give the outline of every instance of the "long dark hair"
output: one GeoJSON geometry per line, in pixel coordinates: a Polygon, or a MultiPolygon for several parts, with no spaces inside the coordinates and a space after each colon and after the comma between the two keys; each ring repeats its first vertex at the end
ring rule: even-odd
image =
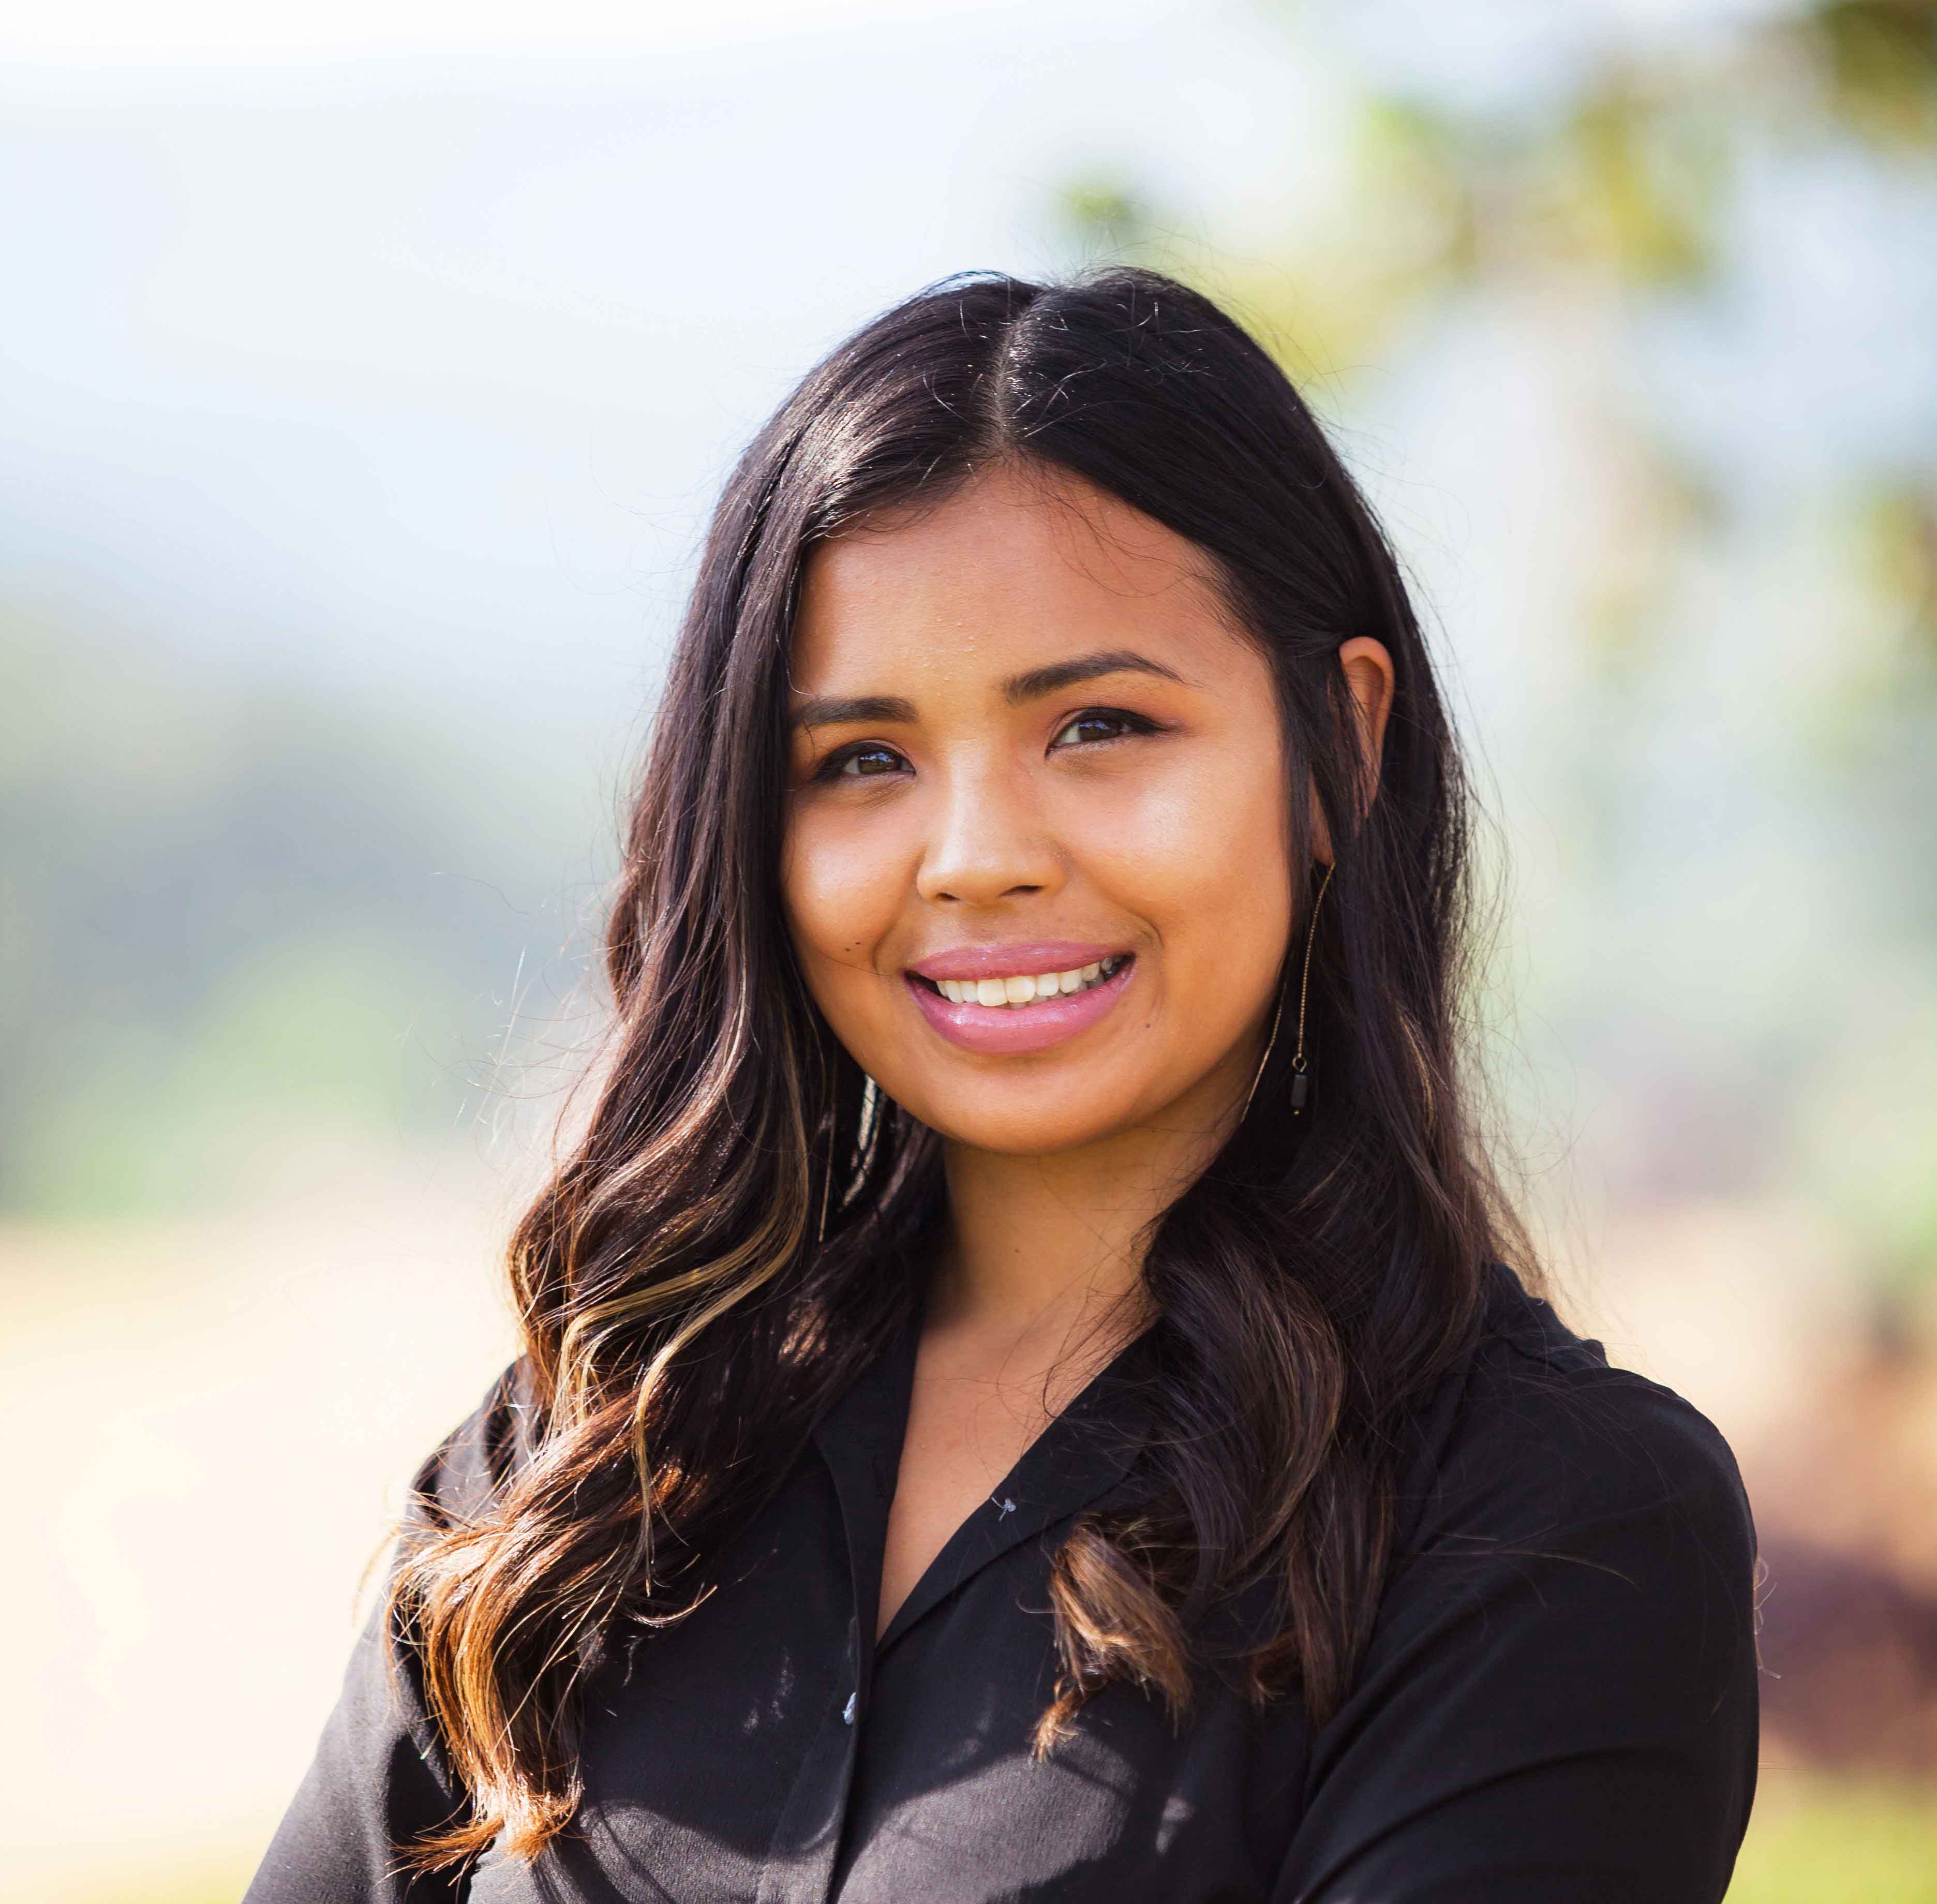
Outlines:
{"type": "Polygon", "coordinates": [[[1239,1589],[1275,1593],[1273,1633],[1241,1663],[1260,1698],[1295,1687],[1319,1722],[1341,1701],[1368,1635],[1389,1561],[1395,1423],[1472,1339],[1490,1260],[1527,1251],[1475,1133],[1459,1063],[1467,940],[1469,797],[1432,666],[1393,556],[1366,505],[1297,393],[1256,342],[1206,299],[1156,274],[1120,268],[1053,287],[977,274],[926,290],[865,326],[808,374],[744,454],[718,505],[639,784],[607,941],[614,1041],[585,1131],[517,1230],[510,1261],[525,1351],[517,1373],[538,1426],[529,1451],[474,1515],[443,1514],[400,1563],[393,1608],[470,1804],[467,1820],[414,1852],[420,1863],[453,1863],[492,1842],[535,1856],[577,1807],[578,1688],[621,1636],[680,1617],[705,1586],[709,1561],[783,1483],[814,1418],[914,1314],[920,1256],[943,1198],[935,1135],[891,1104],[863,1130],[863,1078],[812,1005],[792,954],[778,893],[788,650],[804,562],[816,544],[1006,461],[1073,473],[1208,551],[1238,621],[1272,662],[1282,708],[1295,865],[1308,869],[1308,774],[1335,850],[1311,957],[1305,1049],[1319,1086],[1305,1115],[1290,1116],[1290,1039],[1279,1039],[1237,1134],[1153,1226],[1142,1274],[1156,1319],[1144,1505],[1078,1524],[1056,1559],[1052,1596],[1063,1674],[1036,1738],[1043,1751],[1099,1687],[1123,1679],[1186,1711],[1199,1615],[1239,1589]],[[1376,799],[1363,808],[1367,765],[1335,650],[1360,634],[1384,641],[1397,674],[1376,799]]]}

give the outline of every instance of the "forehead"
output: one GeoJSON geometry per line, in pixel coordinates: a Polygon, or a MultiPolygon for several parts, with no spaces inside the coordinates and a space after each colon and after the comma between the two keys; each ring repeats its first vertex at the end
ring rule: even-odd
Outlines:
{"type": "Polygon", "coordinates": [[[835,679],[889,667],[1011,672],[1089,647],[1134,645],[1189,673],[1189,657],[1211,662],[1218,650],[1252,646],[1225,604],[1211,559],[1193,544],[1129,505],[1074,476],[1003,466],[977,476],[937,505],[895,515],[819,546],[808,556],[794,638],[792,673],[802,690],[823,690],[835,679]]]}

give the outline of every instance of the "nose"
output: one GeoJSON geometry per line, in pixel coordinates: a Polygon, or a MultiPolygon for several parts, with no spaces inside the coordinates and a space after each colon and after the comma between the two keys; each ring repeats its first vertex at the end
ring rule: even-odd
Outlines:
{"type": "Polygon", "coordinates": [[[1063,858],[1031,793],[1027,776],[992,770],[952,775],[936,805],[933,830],[926,844],[916,883],[921,899],[939,905],[981,906],[1056,891],[1065,878],[1063,858]]]}

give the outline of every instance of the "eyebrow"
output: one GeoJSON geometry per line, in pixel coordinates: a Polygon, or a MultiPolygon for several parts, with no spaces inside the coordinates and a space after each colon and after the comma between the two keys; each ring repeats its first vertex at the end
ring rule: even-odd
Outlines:
{"type": "Polygon", "coordinates": [[[1004,684],[1004,696],[1011,704],[1020,704],[1083,682],[1119,672],[1141,672],[1184,684],[1184,678],[1170,668],[1129,650],[1105,650],[1036,669],[1015,676],[1004,684]]]}
{"type": "Polygon", "coordinates": [[[855,697],[810,697],[798,703],[790,714],[790,726],[796,728],[873,723],[913,723],[919,718],[914,703],[902,697],[871,696],[855,697]]]}
{"type": "MultiPolygon", "coordinates": [[[[1003,696],[1011,705],[1020,705],[1084,682],[1120,672],[1141,672],[1183,684],[1184,678],[1171,668],[1129,650],[1103,650],[1013,676],[1002,684],[1003,696]]],[[[799,702],[790,714],[790,724],[796,728],[880,723],[912,724],[919,718],[913,702],[899,696],[869,696],[852,697],[810,697],[799,702]]]]}

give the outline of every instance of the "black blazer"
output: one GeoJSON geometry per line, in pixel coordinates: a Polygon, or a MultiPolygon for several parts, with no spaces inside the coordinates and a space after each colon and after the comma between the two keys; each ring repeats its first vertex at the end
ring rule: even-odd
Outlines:
{"type": "MultiPolygon", "coordinates": [[[[1029,1745],[1056,1676],[1047,1587],[1050,1557],[1073,1517],[1127,1486],[1138,1442],[1140,1344],[1132,1344],[1049,1428],[940,1554],[877,1645],[868,1642],[914,1357],[912,1330],[823,1419],[786,1488],[740,1544],[718,1591],[681,1626],[641,1643],[591,1689],[585,1733],[586,1801],[574,1827],[532,1868],[489,1853],[467,1877],[404,1879],[393,1849],[461,1805],[409,1671],[390,1672],[390,1637],[375,1621],[357,1649],[315,1761],[247,1894],[247,1904],[469,1899],[472,1904],[964,1904],[1026,1899],[1111,1904],[1714,1904],[1723,1897],[1755,1784],[1757,1701],[1752,1525],[1734,1460],[1714,1427],[1670,1390],[1615,1369],[1499,1269],[1481,1341],[1419,1416],[1395,1566],[1356,1687],[1341,1711],[1315,1731],[1295,1696],[1258,1709],[1210,1671],[1181,1730],[1137,1689],[1116,1685],[1084,1708],[1072,1736],[1038,1762],[1029,1745]]],[[[517,1426],[509,1376],[426,1469],[423,1484],[454,1504],[472,1502],[517,1426]]]]}

